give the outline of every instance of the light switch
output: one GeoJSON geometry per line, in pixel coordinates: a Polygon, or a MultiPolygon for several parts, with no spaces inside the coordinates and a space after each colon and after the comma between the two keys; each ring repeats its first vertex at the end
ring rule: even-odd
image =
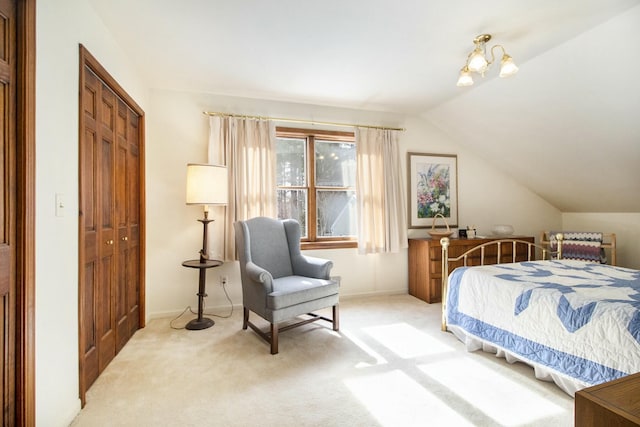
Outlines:
{"type": "Polygon", "coordinates": [[[56,216],[59,217],[63,217],[64,215],[65,206],[64,202],[64,198],[63,194],[59,193],[56,193],[55,198],[56,207],[55,208],[56,216]]]}

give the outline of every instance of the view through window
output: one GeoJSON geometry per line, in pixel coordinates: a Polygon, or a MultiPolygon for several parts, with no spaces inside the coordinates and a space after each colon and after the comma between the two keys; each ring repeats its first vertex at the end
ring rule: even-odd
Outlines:
{"type": "Polygon", "coordinates": [[[355,182],[356,178],[356,150],[353,133],[343,132],[316,131],[286,128],[276,128],[277,172],[277,203],[278,217],[282,219],[291,218],[298,220],[301,225],[303,242],[311,242],[338,245],[342,242],[354,242],[357,233],[356,200],[355,182]]]}

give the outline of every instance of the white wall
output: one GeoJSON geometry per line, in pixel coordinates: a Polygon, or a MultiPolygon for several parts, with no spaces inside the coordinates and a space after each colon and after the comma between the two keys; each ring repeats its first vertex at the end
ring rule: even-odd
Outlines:
{"type": "MultiPolygon", "coordinates": [[[[186,163],[206,161],[208,130],[208,120],[202,111],[215,111],[328,121],[404,127],[408,130],[401,135],[400,152],[405,163],[407,151],[458,154],[460,224],[476,225],[479,233],[488,234],[493,223],[512,223],[518,234],[537,236],[542,229],[561,226],[560,212],[511,179],[495,171],[466,151],[455,146],[439,131],[423,120],[391,114],[209,95],[151,90],[148,116],[147,171],[148,280],[147,285],[148,302],[147,311],[151,317],[161,317],[180,313],[186,306],[197,307],[197,274],[180,266],[183,260],[195,257],[201,244],[202,225],[195,220],[203,215],[198,208],[185,205],[184,196],[186,163]]],[[[307,251],[309,255],[334,259],[333,273],[342,277],[341,296],[346,297],[366,294],[408,292],[407,253],[361,256],[353,249],[307,251]]],[[[218,283],[220,274],[229,277],[228,290],[233,303],[241,303],[241,292],[237,263],[228,263],[208,272],[207,303],[211,311],[225,314],[228,303],[218,283]]],[[[410,234],[417,237],[426,236],[426,229],[413,229],[410,234]]],[[[399,179],[406,183],[406,167],[399,179]]]]}
{"type": "MultiPolygon", "coordinates": [[[[161,317],[182,312],[187,306],[197,309],[197,271],[181,267],[182,261],[196,257],[202,241],[202,225],[196,220],[202,217],[201,208],[185,205],[186,163],[207,161],[208,119],[202,111],[217,111],[332,121],[366,123],[380,123],[391,126],[401,126],[404,119],[398,115],[238,98],[157,90],[151,90],[148,119],[147,172],[147,234],[148,266],[149,280],[147,284],[148,303],[147,311],[151,317],[161,317]]],[[[342,294],[347,295],[400,292],[407,292],[406,253],[382,256],[357,256],[353,250],[338,250],[308,251],[309,255],[334,258],[334,273],[343,277],[342,294]]],[[[228,263],[221,267],[208,271],[207,304],[210,310],[223,314],[227,312],[228,303],[218,278],[222,275],[229,277],[228,292],[234,304],[241,304],[241,294],[238,263],[228,263]]],[[[213,238],[222,238],[217,228],[213,238]]]]}
{"type": "MultiPolygon", "coordinates": [[[[401,151],[406,163],[406,152],[416,152],[450,154],[456,154],[458,158],[458,223],[461,228],[475,225],[478,235],[490,235],[493,224],[513,224],[515,234],[538,237],[541,230],[560,225],[561,218],[558,210],[515,180],[492,167],[472,152],[457,145],[436,127],[421,119],[412,119],[405,123],[407,130],[401,141],[401,151]]],[[[427,229],[412,229],[409,233],[409,237],[427,237],[427,229]]]]}
{"type": "MultiPolygon", "coordinates": [[[[37,31],[36,220],[36,418],[38,426],[63,426],[69,424],[79,409],[77,316],[78,310],[78,233],[78,44],[83,43],[146,112],[147,216],[147,265],[146,288],[148,316],[163,316],[179,312],[188,305],[196,308],[197,275],[180,266],[181,261],[195,257],[201,243],[201,224],[195,220],[201,216],[200,209],[184,205],[185,164],[189,162],[206,161],[208,123],[201,111],[210,110],[331,121],[350,122],[407,127],[401,138],[401,152],[406,161],[406,151],[458,154],[460,224],[474,224],[485,234],[495,222],[514,224],[517,233],[537,235],[538,230],[561,225],[559,212],[519,185],[453,144],[437,130],[421,120],[392,114],[197,94],[188,94],[155,90],[150,92],[89,6],[82,0],[39,0],[37,4],[37,31]],[[65,197],[65,217],[55,217],[54,201],[56,192],[65,197]]],[[[309,251],[309,254],[335,259],[334,273],[343,276],[343,296],[407,291],[407,253],[361,256],[353,250],[309,251]]],[[[234,303],[240,304],[240,288],[236,264],[230,263],[209,273],[208,307],[222,312],[227,305],[224,293],[214,283],[222,273],[230,277],[229,292],[234,303]]],[[[411,230],[411,236],[425,235],[425,230],[411,230]]],[[[406,179],[406,170],[399,179],[406,179]]]]}
{"type": "Polygon", "coordinates": [[[146,103],[146,90],[123,55],[91,8],[83,0],[37,0],[36,127],[36,281],[36,421],[38,426],[67,426],[80,408],[78,380],[78,211],[78,103],[79,43],[83,43],[137,102],[143,109],[146,103]],[[65,212],[63,217],[55,217],[55,193],[64,194],[65,212]]]}
{"type": "Polygon", "coordinates": [[[615,233],[617,241],[617,265],[629,268],[640,269],[640,213],[562,213],[562,226],[564,230],[581,231],[589,231],[609,233],[615,233]]]}

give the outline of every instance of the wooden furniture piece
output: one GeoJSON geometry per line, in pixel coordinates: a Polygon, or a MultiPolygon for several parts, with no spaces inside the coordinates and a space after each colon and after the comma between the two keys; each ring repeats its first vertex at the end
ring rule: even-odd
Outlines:
{"type": "Polygon", "coordinates": [[[634,326],[634,321],[640,313],[635,303],[640,292],[640,270],[593,263],[589,261],[563,260],[565,237],[559,233],[557,237],[557,251],[549,251],[546,247],[514,239],[502,239],[480,245],[455,258],[448,255],[449,238],[441,239],[443,264],[442,317],[442,330],[450,331],[472,351],[481,350],[501,355],[510,362],[520,361],[535,368],[536,377],[553,381],[571,397],[584,388],[618,379],[620,373],[640,373],[640,360],[634,326]],[[457,268],[447,275],[449,267],[480,253],[486,253],[493,244],[499,252],[507,246],[528,248],[524,255],[534,255],[536,259],[525,262],[509,262],[500,266],[486,265],[457,268]],[[625,289],[625,296],[621,296],[620,289],[625,289]]]}
{"type": "Polygon", "coordinates": [[[590,387],[576,392],[575,397],[575,427],[601,426],[618,426],[623,427],[640,425],[640,372],[619,379],[590,387]]]}
{"type": "Polygon", "coordinates": [[[204,303],[204,297],[206,297],[206,269],[217,267],[223,264],[223,262],[218,260],[201,259],[196,260],[188,260],[183,262],[182,265],[189,268],[195,268],[199,269],[199,286],[197,295],[198,297],[198,307],[197,318],[188,322],[185,328],[189,330],[200,330],[208,328],[214,325],[214,321],[209,318],[203,317],[204,303]]]}
{"type": "Polygon", "coordinates": [[[79,285],[79,380],[81,401],[84,407],[86,392],[98,376],[139,328],[144,326],[145,207],[144,170],[144,112],[85,48],[80,45],[79,188],[79,285]]]}
{"type": "Polygon", "coordinates": [[[301,254],[300,241],[301,234],[299,222],[293,219],[282,220],[265,217],[256,217],[234,223],[237,253],[238,253],[243,295],[243,331],[249,327],[270,344],[272,354],[278,354],[278,333],[319,320],[332,322],[334,332],[339,330],[339,294],[340,278],[329,276],[334,264],[331,260],[308,256],[301,254]],[[270,328],[263,330],[248,319],[251,311],[270,323],[270,328]],[[313,312],[332,307],[332,319],[313,312]]]}
{"type": "MultiPolygon", "coordinates": [[[[440,239],[420,238],[416,239],[409,239],[409,294],[429,303],[441,302],[442,292],[442,259],[440,239]]],[[[470,249],[482,244],[502,239],[502,237],[488,237],[471,239],[450,238],[449,253],[450,257],[458,256],[470,249]]],[[[498,261],[495,249],[489,249],[485,256],[485,264],[494,264],[498,261]]],[[[506,262],[510,259],[512,254],[510,245],[506,245],[501,253],[501,262],[506,262]]],[[[468,265],[480,265],[479,255],[475,255],[468,260],[468,265]]],[[[517,238],[534,244],[534,237],[526,236],[517,238]]],[[[527,257],[518,257],[516,261],[524,261],[527,257]]],[[[462,266],[461,262],[453,267],[462,266]]],[[[518,248],[517,253],[522,251],[518,248]]]]}

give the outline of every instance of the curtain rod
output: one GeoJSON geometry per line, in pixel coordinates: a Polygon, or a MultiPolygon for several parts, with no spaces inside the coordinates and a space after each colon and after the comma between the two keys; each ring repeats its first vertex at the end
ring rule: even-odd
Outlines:
{"type": "Polygon", "coordinates": [[[317,125],[324,125],[344,127],[357,127],[373,129],[403,131],[407,130],[404,128],[398,128],[379,126],[343,123],[322,121],[318,121],[299,119],[283,118],[262,116],[246,115],[235,114],[220,112],[214,112],[206,111],[202,113],[209,116],[233,117],[263,120],[269,120],[282,122],[317,125]]]}

